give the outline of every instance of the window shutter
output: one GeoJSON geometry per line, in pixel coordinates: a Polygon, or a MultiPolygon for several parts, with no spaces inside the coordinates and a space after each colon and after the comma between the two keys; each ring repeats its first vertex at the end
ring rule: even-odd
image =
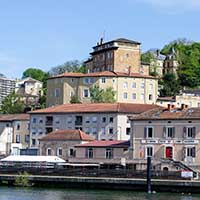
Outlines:
{"type": "Polygon", "coordinates": [[[166,129],[168,128],[164,127],[163,128],[163,137],[166,138],[166,129]]]}
{"type": "Polygon", "coordinates": [[[195,158],[196,156],[196,148],[194,146],[192,149],[192,157],[195,158]]]}
{"type": "Polygon", "coordinates": [[[183,138],[186,138],[186,127],[183,127],[183,138]]]}
{"type": "Polygon", "coordinates": [[[171,137],[175,138],[175,127],[173,127],[173,136],[171,137]]]}
{"type": "Polygon", "coordinates": [[[186,147],[183,147],[182,156],[182,161],[184,161],[186,157],[186,147]]]}
{"type": "Polygon", "coordinates": [[[147,127],[145,127],[144,130],[144,138],[147,138],[147,127]]]}
{"type": "Polygon", "coordinates": [[[193,127],[192,130],[192,138],[195,138],[196,136],[196,127],[193,127]]]}
{"type": "Polygon", "coordinates": [[[88,148],[86,148],[85,151],[85,157],[88,158],[88,148]]]}

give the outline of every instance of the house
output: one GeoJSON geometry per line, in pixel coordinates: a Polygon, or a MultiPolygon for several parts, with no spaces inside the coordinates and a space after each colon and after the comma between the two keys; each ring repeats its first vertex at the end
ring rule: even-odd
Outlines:
{"type": "Polygon", "coordinates": [[[138,42],[122,38],[121,38],[104,43],[102,39],[93,49],[91,56],[85,63],[87,69],[87,73],[65,73],[52,77],[47,80],[47,98],[46,103],[47,107],[63,104],[70,103],[71,97],[76,96],[83,103],[91,103],[90,92],[90,88],[97,86],[101,89],[112,87],[115,92],[115,96],[116,102],[125,103],[141,103],[152,104],[156,102],[158,91],[158,79],[149,75],[149,65],[142,63],[141,64],[140,42],[138,42]]]}
{"type": "Polygon", "coordinates": [[[2,114],[4,115],[0,115],[0,155],[2,156],[6,156],[10,154],[17,155],[19,154],[20,149],[25,148],[29,146],[29,117],[31,117],[27,114],[2,114]]]}
{"type": "Polygon", "coordinates": [[[4,98],[15,91],[15,80],[3,77],[0,77],[0,107],[2,104],[2,102],[4,98]]]}
{"type": "Polygon", "coordinates": [[[44,109],[37,110],[30,112],[30,138],[31,136],[30,145],[31,148],[39,148],[39,140],[47,134],[53,131],[58,130],[71,130],[75,129],[84,131],[87,134],[94,136],[98,140],[128,140],[130,137],[130,124],[127,117],[130,115],[137,115],[148,110],[158,107],[157,105],[142,104],[108,103],[93,103],[89,104],[67,104],[55,106],[44,109]]]}
{"type": "Polygon", "coordinates": [[[87,143],[75,145],[76,152],[76,156],[75,157],[70,159],[69,161],[71,162],[80,163],[100,163],[104,165],[120,164],[125,165],[126,163],[126,159],[130,158],[129,157],[128,153],[129,145],[130,145],[129,141],[118,141],[114,140],[116,141],[95,141],[87,143]]]}
{"type": "Polygon", "coordinates": [[[61,74],[57,76],[52,77],[47,80],[47,107],[63,104],[70,103],[72,96],[77,96],[82,103],[91,103],[90,88],[97,86],[102,89],[112,87],[115,92],[115,96],[116,102],[125,103],[141,103],[152,104],[156,102],[158,90],[158,83],[157,78],[148,75],[137,73],[130,73],[118,72],[105,71],[99,72],[85,74],[79,73],[67,73],[61,74]]]}
{"type": "Polygon", "coordinates": [[[52,132],[45,136],[40,139],[40,146],[39,144],[40,154],[42,156],[58,156],[63,159],[66,160],[76,155],[76,152],[74,147],[79,144],[83,144],[94,140],[94,138],[79,130],[58,130],[53,132],[52,132]]]}
{"type": "MultiPolygon", "coordinates": [[[[163,163],[168,163],[175,164],[179,163],[179,165],[176,165],[176,170],[180,169],[180,165],[199,169],[200,169],[200,158],[198,154],[200,150],[200,108],[189,108],[186,105],[182,104],[181,108],[177,108],[172,105],[168,105],[168,108],[164,108],[160,107],[150,110],[139,115],[134,117],[129,117],[131,122],[132,132],[130,141],[132,159],[137,160],[138,162],[138,167],[141,167],[142,162],[145,165],[147,157],[151,157],[154,164],[160,163],[161,167],[163,163]]],[[[169,168],[165,166],[165,170],[169,168]]]]}

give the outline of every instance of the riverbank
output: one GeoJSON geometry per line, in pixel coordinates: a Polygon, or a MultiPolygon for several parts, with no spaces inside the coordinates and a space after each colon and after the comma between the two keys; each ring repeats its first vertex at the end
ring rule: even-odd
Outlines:
{"type": "MultiPolygon", "coordinates": [[[[102,189],[123,190],[142,191],[146,191],[146,179],[124,178],[114,178],[92,177],[82,177],[52,176],[30,175],[26,177],[34,187],[44,187],[63,188],[67,188],[102,189]]],[[[172,180],[152,179],[152,191],[161,192],[175,192],[200,193],[200,180],[172,180]]],[[[4,175],[0,175],[0,183],[3,184],[14,185],[17,175],[8,175],[2,174],[4,175]]]]}

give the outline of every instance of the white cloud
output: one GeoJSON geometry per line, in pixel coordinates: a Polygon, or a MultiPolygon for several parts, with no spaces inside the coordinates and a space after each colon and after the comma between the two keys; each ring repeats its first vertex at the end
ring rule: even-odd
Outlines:
{"type": "Polygon", "coordinates": [[[200,0],[140,0],[143,2],[148,3],[155,7],[163,9],[169,9],[169,11],[175,11],[180,12],[182,9],[182,11],[189,10],[200,10],[200,0]]]}

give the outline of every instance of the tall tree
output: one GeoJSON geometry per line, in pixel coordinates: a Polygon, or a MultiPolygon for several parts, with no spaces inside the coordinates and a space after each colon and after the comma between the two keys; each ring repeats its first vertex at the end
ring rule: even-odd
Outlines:
{"type": "Polygon", "coordinates": [[[24,102],[22,101],[20,96],[14,93],[11,93],[11,94],[4,98],[3,102],[2,100],[2,105],[0,109],[1,113],[6,114],[12,114],[23,113],[25,108],[24,102]]]}
{"type": "Polygon", "coordinates": [[[114,91],[112,87],[109,87],[104,90],[100,88],[98,87],[100,86],[95,86],[91,88],[90,87],[90,92],[91,102],[96,103],[112,103],[116,102],[115,95],[116,92],[114,91]]]}
{"type": "Polygon", "coordinates": [[[67,72],[78,72],[85,73],[85,69],[86,71],[85,67],[82,62],[81,62],[77,60],[71,60],[73,61],[68,61],[63,64],[57,66],[52,68],[51,69],[49,72],[51,76],[53,76],[67,72]]]}

